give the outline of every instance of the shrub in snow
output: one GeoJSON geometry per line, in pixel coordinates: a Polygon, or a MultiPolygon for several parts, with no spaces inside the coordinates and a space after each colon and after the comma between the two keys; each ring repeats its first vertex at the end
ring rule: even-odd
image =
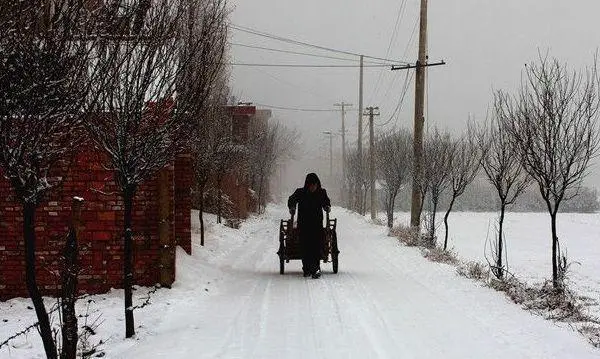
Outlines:
{"type": "Polygon", "coordinates": [[[488,281],[490,276],[490,272],[488,268],[483,263],[472,261],[470,261],[465,263],[461,263],[457,268],[457,273],[462,276],[468,278],[486,282],[488,281]]]}
{"type": "Polygon", "coordinates": [[[451,250],[445,250],[439,247],[434,247],[432,248],[423,248],[422,251],[423,256],[431,261],[435,262],[444,263],[448,264],[455,265],[459,263],[459,261],[455,252],[451,250]]]}
{"type": "Polygon", "coordinates": [[[402,244],[409,246],[418,246],[420,243],[418,230],[417,228],[402,226],[398,226],[391,228],[388,235],[393,236],[399,239],[402,244]]]}
{"type": "Polygon", "coordinates": [[[594,324],[590,324],[584,325],[578,329],[579,332],[588,338],[588,340],[591,344],[597,348],[600,348],[600,323],[596,323],[594,324]]]}

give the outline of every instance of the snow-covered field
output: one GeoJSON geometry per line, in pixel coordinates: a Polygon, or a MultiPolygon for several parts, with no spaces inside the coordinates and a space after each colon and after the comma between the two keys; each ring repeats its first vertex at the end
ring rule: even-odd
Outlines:
{"type": "MultiPolygon", "coordinates": [[[[324,276],[318,280],[302,277],[299,260],[286,265],[286,276],[279,275],[277,255],[279,218],[286,217],[286,208],[270,206],[264,216],[250,219],[238,231],[210,223],[205,247],[199,247],[199,234],[194,234],[194,255],[188,256],[182,251],[178,252],[177,281],[172,290],[160,290],[153,298],[153,304],[136,312],[136,338],[125,341],[121,290],[95,297],[90,319],[102,315],[103,322],[92,340],[103,340],[107,358],[405,358],[598,358],[600,354],[580,335],[564,325],[552,323],[527,313],[498,293],[457,275],[453,267],[426,261],[417,249],[401,246],[396,239],[387,236],[385,227],[371,224],[360,216],[335,207],[332,214],[339,219],[340,273],[332,274],[330,264],[322,265],[324,276]]],[[[34,314],[25,298],[0,303],[0,341],[34,321],[34,314]]],[[[36,332],[12,341],[10,349],[0,348],[0,358],[43,358],[41,344],[36,332]]],[[[138,303],[147,291],[139,289],[134,300],[138,303]]],[[[460,250],[457,237],[454,246],[460,250]]],[[[477,257],[478,249],[470,251],[477,257]]]]}
{"type": "MultiPolygon", "coordinates": [[[[589,308],[592,314],[600,319],[600,213],[589,214],[561,213],[558,217],[557,226],[559,239],[562,251],[567,253],[568,260],[575,262],[570,267],[569,285],[575,292],[597,302],[589,308]]],[[[532,284],[541,283],[552,277],[551,259],[551,246],[550,219],[548,213],[507,213],[504,226],[509,270],[520,279],[532,284]]],[[[449,215],[449,247],[454,249],[461,259],[478,261],[486,263],[484,253],[486,238],[493,240],[498,217],[497,213],[456,212],[449,215]]],[[[439,213],[437,217],[439,220],[436,232],[438,243],[442,243],[444,236],[443,213],[439,213]]],[[[410,224],[410,213],[396,213],[397,218],[395,223],[406,225],[410,224]]]]}

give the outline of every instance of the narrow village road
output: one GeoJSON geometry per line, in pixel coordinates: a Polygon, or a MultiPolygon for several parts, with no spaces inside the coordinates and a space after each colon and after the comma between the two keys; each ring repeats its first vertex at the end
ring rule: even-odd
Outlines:
{"type": "Polygon", "coordinates": [[[303,278],[299,261],[289,262],[285,275],[279,275],[277,255],[279,218],[286,218],[285,207],[269,207],[264,217],[252,219],[238,231],[220,228],[218,233],[209,230],[206,247],[195,246],[192,258],[178,253],[178,283],[164,298],[172,297],[170,306],[161,306],[160,318],[151,329],[152,335],[147,335],[133,345],[109,353],[108,357],[131,358],[501,358],[598,358],[600,354],[577,333],[527,313],[498,293],[457,275],[452,267],[425,261],[416,249],[402,246],[393,238],[387,237],[385,228],[370,224],[361,217],[338,208],[333,208],[332,215],[339,220],[340,272],[332,274],[331,264],[322,264],[324,275],[318,280],[303,278]]]}

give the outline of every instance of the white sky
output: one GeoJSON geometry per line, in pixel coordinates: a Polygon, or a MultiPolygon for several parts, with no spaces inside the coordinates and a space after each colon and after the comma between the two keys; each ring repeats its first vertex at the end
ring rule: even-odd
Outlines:
{"type": "MultiPolygon", "coordinates": [[[[447,66],[431,68],[428,75],[428,115],[425,123],[459,131],[463,129],[468,118],[484,119],[494,89],[512,90],[518,86],[524,64],[535,60],[540,52],[549,54],[577,68],[590,64],[600,44],[600,30],[597,25],[600,2],[592,0],[447,0],[441,1],[429,0],[429,61],[446,60],[447,66]]],[[[373,56],[398,59],[414,62],[417,55],[417,32],[409,43],[418,16],[419,0],[379,0],[375,1],[335,0],[232,0],[233,9],[231,20],[233,24],[319,45],[373,56]],[[400,12],[397,35],[391,39],[400,12]]],[[[264,68],[233,66],[232,71],[232,89],[240,100],[279,106],[328,109],[336,102],[345,101],[358,105],[358,69],[264,68]]],[[[407,72],[401,71],[392,72],[387,69],[369,68],[365,70],[364,105],[380,106],[381,116],[375,120],[380,125],[387,122],[397,106],[407,72]]],[[[276,118],[303,131],[305,147],[323,151],[322,162],[327,165],[328,141],[322,131],[340,131],[340,113],[275,111],[276,118]]],[[[232,62],[316,64],[349,64],[356,63],[291,55],[231,46],[232,62]]],[[[336,56],[351,57],[292,45],[232,30],[231,42],[336,56]]],[[[412,127],[414,82],[411,82],[402,109],[389,125],[412,127]]],[[[357,141],[357,111],[348,115],[348,142],[357,141]]],[[[600,188],[600,176],[594,174],[589,183],[600,188]]],[[[385,129],[381,126],[376,126],[377,132],[385,129]]],[[[341,146],[338,138],[334,145],[341,146]]]]}

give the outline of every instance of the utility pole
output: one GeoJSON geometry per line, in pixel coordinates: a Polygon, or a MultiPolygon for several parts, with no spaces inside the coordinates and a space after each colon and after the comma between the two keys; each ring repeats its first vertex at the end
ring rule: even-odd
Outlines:
{"type": "Polygon", "coordinates": [[[324,131],[323,133],[329,136],[330,148],[329,147],[330,161],[330,181],[334,180],[333,179],[333,162],[332,147],[332,143],[333,133],[330,131],[324,131]]]}
{"type": "Polygon", "coordinates": [[[341,129],[342,143],[342,180],[341,199],[342,203],[345,203],[346,187],[346,147],[345,132],[346,134],[345,127],[345,111],[346,107],[350,107],[354,105],[342,102],[333,105],[337,107],[341,107],[342,125],[341,129]]]}
{"type": "Polygon", "coordinates": [[[369,130],[370,134],[369,139],[369,155],[370,185],[371,189],[370,194],[370,209],[371,219],[374,221],[376,218],[376,199],[375,176],[375,161],[374,138],[374,116],[378,116],[380,115],[378,107],[367,107],[364,115],[369,115],[369,130]]]}
{"type": "Polygon", "coordinates": [[[427,0],[421,0],[420,11],[419,53],[417,63],[413,65],[392,66],[392,70],[416,69],[415,90],[414,134],[413,145],[414,167],[412,188],[411,211],[411,227],[420,228],[420,216],[421,202],[420,187],[423,176],[423,139],[424,117],[425,87],[426,67],[443,65],[447,64],[443,60],[435,63],[428,63],[427,46],[427,0]]]}
{"type": "Polygon", "coordinates": [[[357,204],[356,209],[362,214],[364,214],[361,209],[362,205],[362,160],[363,162],[362,151],[363,125],[362,123],[363,111],[363,76],[364,56],[361,54],[360,59],[359,92],[358,127],[358,140],[357,147],[359,164],[357,176],[358,180],[357,197],[356,195],[357,204]]]}
{"type": "Polygon", "coordinates": [[[414,140],[413,143],[414,168],[412,188],[411,211],[411,227],[419,228],[420,224],[421,193],[420,188],[423,175],[423,139],[424,117],[425,75],[426,66],[428,60],[427,51],[427,0],[421,0],[420,15],[419,50],[416,69],[415,92],[414,140]]]}

